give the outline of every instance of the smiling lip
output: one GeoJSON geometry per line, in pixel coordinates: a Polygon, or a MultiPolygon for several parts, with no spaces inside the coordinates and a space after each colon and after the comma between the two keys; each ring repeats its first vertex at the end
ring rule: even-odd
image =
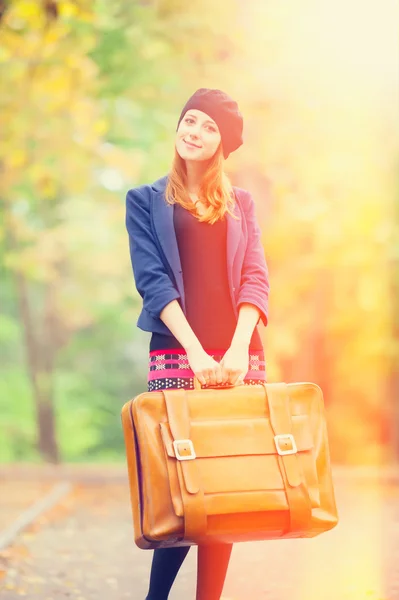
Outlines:
{"type": "Polygon", "coordinates": [[[184,141],[189,147],[200,148],[201,148],[201,147],[191,143],[184,140],[184,141]]]}

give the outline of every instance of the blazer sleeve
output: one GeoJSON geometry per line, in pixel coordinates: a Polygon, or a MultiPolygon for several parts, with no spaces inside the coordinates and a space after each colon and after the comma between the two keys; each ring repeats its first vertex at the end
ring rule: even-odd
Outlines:
{"type": "Polygon", "coordinates": [[[130,189],[126,197],[126,226],[129,236],[129,244],[132,267],[137,291],[143,299],[143,307],[153,318],[158,318],[164,307],[175,299],[180,298],[180,295],[167,272],[157,247],[151,230],[149,202],[138,189],[130,189]]]}
{"type": "Polygon", "coordinates": [[[245,195],[244,207],[247,225],[248,240],[243,263],[241,278],[241,282],[237,304],[237,309],[241,303],[250,303],[256,306],[260,310],[261,314],[258,323],[261,320],[266,327],[268,320],[269,278],[268,269],[261,240],[261,231],[256,219],[255,204],[251,195],[247,192],[245,195]]]}

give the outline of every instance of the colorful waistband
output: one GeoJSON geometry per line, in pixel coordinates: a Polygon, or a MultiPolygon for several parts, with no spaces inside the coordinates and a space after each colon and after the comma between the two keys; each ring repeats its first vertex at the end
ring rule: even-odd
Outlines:
{"type": "MultiPolygon", "coordinates": [[[[194,378],[194,373],[190,367],[187,355],[184,350],[174,349],[164,351],[160,350],[149,351],[149,366],[148,381],[163,378],[194,378]]],[[[244,381],[248,379],[255,380],[265,380],[265,376],[266,366],[264,356],[264,352],[259,350],[249,350],[249,360],[248,371],[245,377],[244,381]]],[[[206,350],[207,353],[219,363],[226,352],[226,350],[206,350]]]]}

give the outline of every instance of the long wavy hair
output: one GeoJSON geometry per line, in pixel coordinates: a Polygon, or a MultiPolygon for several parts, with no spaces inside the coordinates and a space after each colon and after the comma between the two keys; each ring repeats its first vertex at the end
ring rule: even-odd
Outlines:
{"type": "Polygon", "coordinates": [[[165,199],[170,204],[178,203],[192,214],[201,222],[205,222],[212,224],[223,218],[227,211],[234,219],[240,220],[237,216],[233,214],[232,210],[235,204],[235,197],[233,189],[229,179],[223,170],[224,160],[222,145],[221,143],[211,159],[202,179],[199,190],[198,197],[207,207],[205,214],[201,216],[197,214],[196,208],[189,196],[187,190],[187,174],[185,162],[178,153],[176,149],[165,191],[165,199]]]}

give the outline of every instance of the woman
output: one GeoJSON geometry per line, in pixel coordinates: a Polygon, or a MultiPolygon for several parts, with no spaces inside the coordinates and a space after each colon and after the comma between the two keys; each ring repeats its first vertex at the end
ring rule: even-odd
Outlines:
{"type": "MultiPolygon", "coordinates": [[[[267,325],[269,287],[268,272],[255,213],[254,201],[248,192],[232,186],[223,171],[224,160],[242,144],[243,121],[236,102],[221,90],[201,88],[187,101],[180,115],[175,140],[175,156],[170,173],[153,184],[140,186],[129,191],[127,195],[126,224],[129,236],[131,258],[136,287],[143,299],[143,306],[136,325],[144,330],[152,332],[149,353],[148,391],[170,388],[194,388],[194,376],[205,386],[254,384],[266,379],[263,346],[257,327],[259,320],[267,325]]],[[[197,600],[219,600],[224,583],[232,548],[231,544],[198,547],[197,600]]],[[[166,600],[180,567],[190,547],[155,549],[153,556],[149,590],[146,600],[166,600]]]]}

